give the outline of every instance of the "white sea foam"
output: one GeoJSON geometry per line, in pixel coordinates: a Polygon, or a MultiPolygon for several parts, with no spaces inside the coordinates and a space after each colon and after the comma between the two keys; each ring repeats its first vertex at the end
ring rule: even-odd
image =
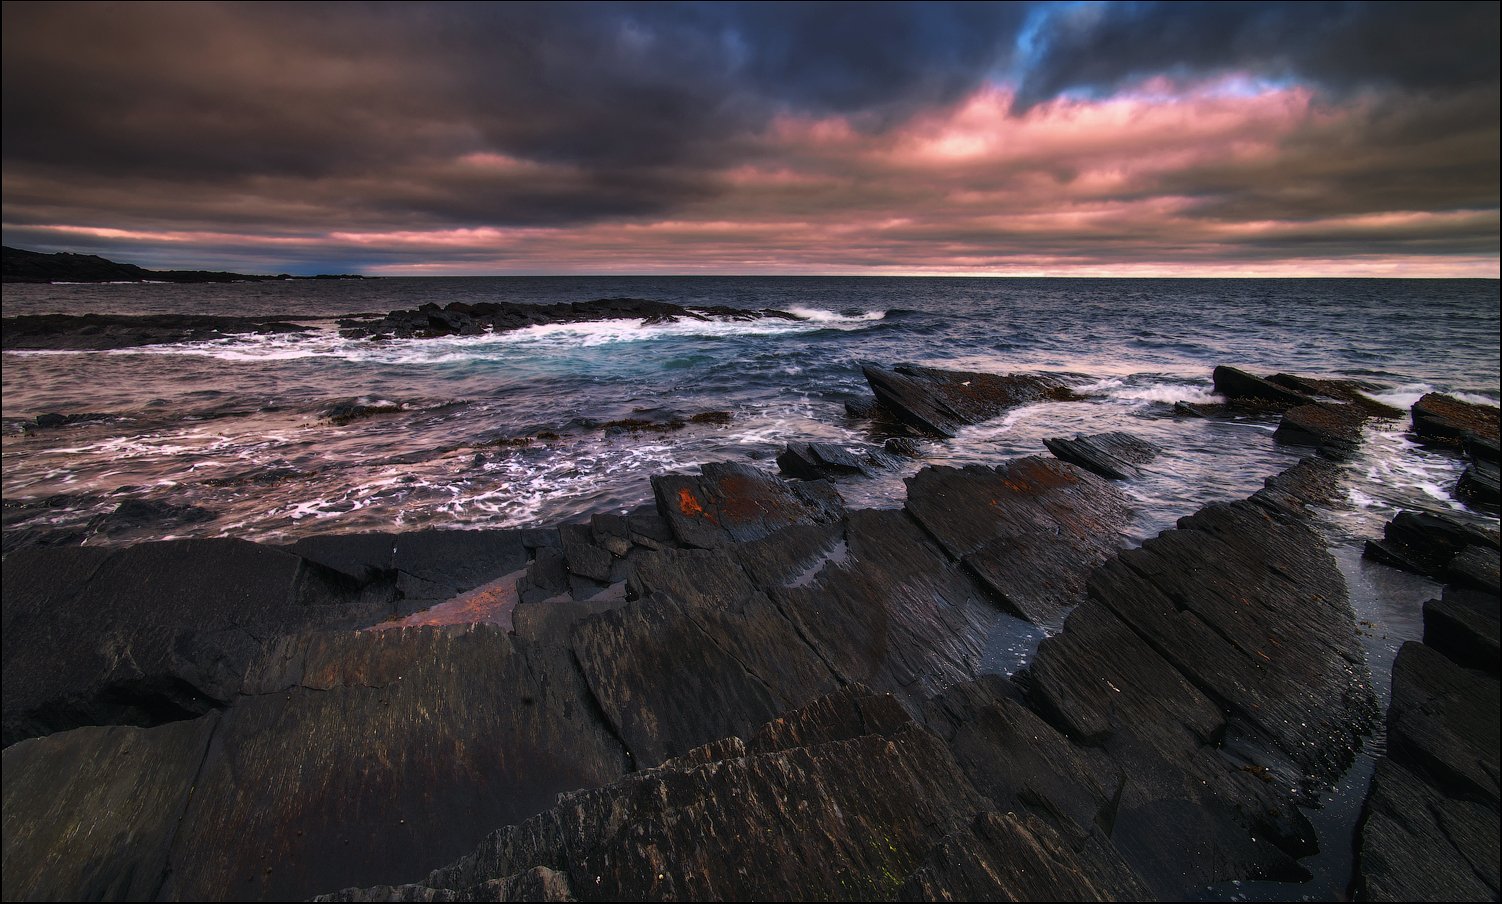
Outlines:
{"type": "Polygon", "coordinates": [[[810,322],[826,324],[860,324],[885,319],[886,311],[868,311],[853,315],[848,315],[822,309],[794,305],[787,308],[787,312],[810,322]]]}
{"type": "Polygon", "coordinates": [[[885,317],[882,311],[847,316],[821,310],[794,308],[802,321],[768,317],[750,320],[682,318],[648,325],[637,319],[618,319],[566,324],[547,324],[482,335],[374,341],[344,338],[330,327],[301,333],[247,334],[206,341],[157,345],[111,350],[111,354],[197,355],[232,361],[263,362],[316,358],[328,358],[380,364],[445,364],[494,359],[511,354],[565,353],[579,349],[670,339],[791,335],[829,329],[860,330],[885,317]]]}

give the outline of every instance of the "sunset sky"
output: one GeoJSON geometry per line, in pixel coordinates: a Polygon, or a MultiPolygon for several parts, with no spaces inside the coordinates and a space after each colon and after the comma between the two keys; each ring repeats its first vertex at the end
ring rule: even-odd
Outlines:
{"type": "Polygon", "coordinates": [[[576,4],[259,3],[117,4],[5,2],[3,17],[3,224],[5,244],[43,251],[82,251],[152,267],[411,275],[532,273],[919,274],[1218,276],[1499,276],[1499,7],[1498,3],[576,4]]]}

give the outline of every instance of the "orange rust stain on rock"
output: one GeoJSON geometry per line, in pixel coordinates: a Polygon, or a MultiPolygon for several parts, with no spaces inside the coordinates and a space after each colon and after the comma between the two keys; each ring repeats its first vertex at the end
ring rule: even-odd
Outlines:
{"type": "Polygon", "coordinates": [[[684,515],[694,517],[704,517],[705,513],[703,507],[688,488],[680,488],[679,493],[679,504],[680,510],[684,515]]]}

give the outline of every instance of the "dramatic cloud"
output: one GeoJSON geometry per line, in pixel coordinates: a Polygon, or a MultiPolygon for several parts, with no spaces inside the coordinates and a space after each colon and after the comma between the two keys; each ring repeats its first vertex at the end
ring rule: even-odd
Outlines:
{"type": "Polygon", "coordinates": [[[391,4],[8,4],[4,5],[4,219],[7,244],[108,253],[147,265],[387,272],[1347,272],[1496,275],[1498,247],[1497,4],[391,4]]]}

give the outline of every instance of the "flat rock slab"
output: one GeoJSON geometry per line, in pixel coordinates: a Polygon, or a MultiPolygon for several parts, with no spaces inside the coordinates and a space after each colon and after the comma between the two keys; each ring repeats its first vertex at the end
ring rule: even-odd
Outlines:
{"type": "Polygon", "coordinates": [[[1021,405],[1047,400],[1069,400],[1076,396],[1062,381],[1049,377],[1022,374],[1006,375],[944,370],[900,364],[891,369],[866,365],[862,370],[881,408],[898,420],[923,434],[951,438],[964,426],[983,422],[1021,405]]]}
{"type": "Polygon", "coordinates": [[[1365,899],[1399,901],[1456,900],[1496,900],[1501,886],[1497,853],[1502,840],[1498,790],[1502,686],[1495,675],[1464,668],[1428,645],[1410,642],[1401,647],[1393,670],[1393,700],[1388,714],[1389,756],[1378,763],[1360,830],[1355,888],[1365,899]]]}
{"type": "Polygon", "coordinates": [[[1472,436],[1495,447],[1499,440],[1499,407],[1466,402],[1438,393],[1429,393],[1420,398],[1411,408],[1413,430],[1419,436],[1443,442],[1458,444],[1472,436]]]}
{"type": "Polygon", "coordinates": [[[1212,378],[1215,392],[1234,400],[1254,400],[1283,408],[1287,408],[1310,403],[1315,400],[1303,392],[1293,390],[1234,367],[1221,365],[1213,369],[1212,378]]]}
{"type": "Polygon", "coordinates": [[[431,874],[420,886],[351,889],[319,899],[338,901],[449,900],[441,894],[472,895],[497,876],[514,876],[539,866],[564,874],[579,900],[689,899],[694,900],[893,900],[913,893],[1000,900],[1140,897],[1142,886],[1128,873],[1114,876],[1091,869],[1063,836],[1040,819],[995,812],[958,769],[943,742],[906,719],[899,708],[854,687],[755,732],[750,744],[734,737],[605,788],[563,796],[556,807],[520,825],[499,830],[469,856],[431,874]],[[984,851],[979,868],[962,865],[984,851]]]}
{"type": "Polygon", "coordinates": [[[1156,445],[1123,432],[1111,432],[1086,436],[1078,435],[1072,440],[1065,438],[1049,438],[1044,440],[1044,445],[1055,457],[1086,469],[1108,479],[1118,480],[1139,478],[1142,473],[1139,466],[1152,461],[1162,450],[1156,445]]]}
{"type": "Polygon", "coordinates": [[[792,525],[761,540],[715,550],[668,550],[644,555],[634,563],[628,586],[639,602],[580,622],[573,628],[573,649],[598,701],[641,764],[655,764],[722,736],[744,733],[774,716],[848,683],[862,682],[913,701],[977,674],[984,637],[999,614],[984,587],[948,556],[905,513],[861,510],[837,524],[792,525]]]}
{"type": "Polygon", "coordinates": [[[659,513],[665,518],[676,540],[684,546],[710,548],[759,539],[788,524],[836,521],[844,508],[836,492],[827,484],[815,481],[792,485],[742,462],[704,463],[701,475],[668,474],[651,478],[659,513]]]}
{"type": "Polygon", "coordinates": [[[1478,459],[1469,464],[1457,482],[1452,494],[1458,499],[1468,502],[1494,506],[1502,504],[1502,471],[1495,462],[1478,459]]]}
{"type": "Polygon", "coordinates": [[[1088,572],[1121,546],[1130,513],[1123,493],[1109,482],[1069,463],[1040,457],[1026,457],[998,467],[929,467],[908,480],[907,510],[951,556],[962,561],[1017,615],[1038,624],[1056,624],[1081,597],[1088,572]]]}
{"type": "Polygon", "coordinates": [[[828,443],[789,443],[777,457],[779,471],[790,477],[807,480],[853,476],[868,476],[896,464],[891,455],[882,449],[872,446],[853,453],[844,447],[828,443]]]}
{"type": "Polygon", "coordinates": [[[1499,671],[1499,657],[1502,653],[1499,637],[1502,633],[1502,614],[1499,610],[1499,600],[1495,592],[1462,589],[1452,584],[1446,586],[1442,598],[1426,602],[1423,609],[1424,631],[1423,642],[1460,665],[1497,675],[1499,671]]]}
{"type": "Polygon", "coordinates": [[[1353,454],[1362,442],[1362,427],[1368,416],[1362,409],[1350,404],[1325,402],[1320,401],[1294,406],[1285,412],[1273,436],[1276,441],[1289,444],[1314,446],[1324,455],[1334,458],[1345,458],[1353,454]]]}
{"type": "Polygon", "coordinates": [[[306,634],[280,640],[247,679],[247,693],[223,714],[181,821],[162,900],[297,900],[354,882],[396,882],[462,855],[497,826],[518,821],[551,805],[558,792],[615,781],[630,766],[624,749],[599,716],[565,646],[528,643],[488,626],[306,634]]]}
{"type": "Polygon", "coordinates": [[[1382,390],[1379,385],[1354,380],[1313,378],[1279,372],[1268,377],[1267,381],[1308,396],[1330,399],[1350,404],[1369,416],[1390,419],[1401,418],[1404,414],[1403,410],[1383,403],[1371,397],[1369,393],[1382,390]]]}
{"type": "Polygon", "coordinates": [[[374,585],[363,588],[350,577],[285,551],[235,539],[161,541],[110,550],[72,547],[23,549],[6,556],[4,574],[3,696],[5,742],[89,724],[151,725],[200,714],[223,705],[239,691],[244,670],[262,653],[264,638],[317,626],[368,623],[393,613],[392,589],[374,585]]]}
{"type": "Polygon", "coordinates": [[[1296,880],[1305,875],[1293,858],[1309,851],[1314,832],[1296,811],[1294,787],[1314,789],[1342,773],[1377,714],[1342,577],[1320,539],[1286,502],[1302,478],[1286,480],[1277,492],[1239,503],[1210,505],[1136,549],[1121,553],[1090,575],[1088,598],[1068,618],[1061,633],[1044,640],[1032,665],[1029,697],[1040,713],[1074,740],[1102,750],[1125,776],[1110,837],[1117,849],[1158,894],[1178,898],[1197,886],[1251,874],[1296,880]],[[1235,738],[1234,753],[1219,747],[1235,738]]]}
{"type": "Polygon", "coordinates": [[[170,847],[220,715],[213,714],[152,729],[123,726],[89,727],[22,741],[3,749],[3,896],[5,900],[155,900],[165,876],[170,847]]]}
{"type": "Polygon", "coordinates": [[[1402,511],[1385,525],[1383,540],[1367,540],[1364,556],[1398,568],[1445,581],[1450,580],[1451,563],[1470,547],[1496,552],[1499,546],[1498,533],[1447,515],[1427,512],[1402,511]]]}

